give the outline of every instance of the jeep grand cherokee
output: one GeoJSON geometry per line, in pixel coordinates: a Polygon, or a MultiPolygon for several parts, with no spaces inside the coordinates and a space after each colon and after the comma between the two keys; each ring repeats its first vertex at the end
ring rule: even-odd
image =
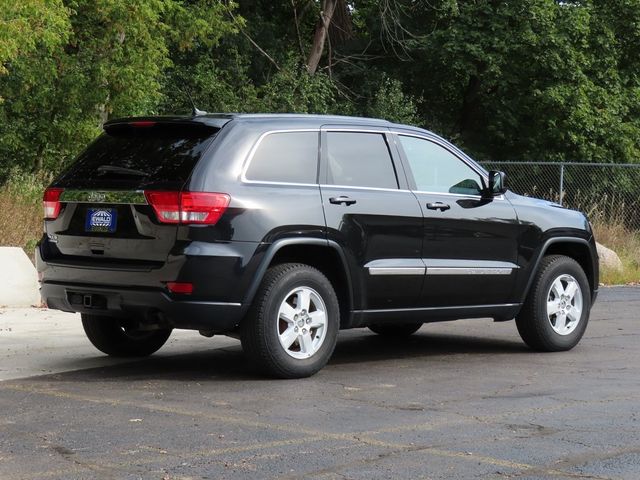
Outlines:
{"type": "Polygon", "coordinates": [[[366,327],[383,336],[411,335],[425,322],[485,317],[503,321],[515,318],[520,337],[533,349],[547,351],[568,350],[578,343],[585,330],[598,286],[598,262],[592,230],[585,215],[546,201],[520,196],[505,189],[502,172],[488,172],[452,144],[426,130],[374,119],[331,116],[266,114],[131,118],[106,122],[103,132],[44,193],[45,233],[36,250],[42,297],[49,308],[81,313],[83,327],[90,341],[103,353],[119,356],[147,356],[163,346],[174,328],[198,330],[204,335],[224,334],[239,337],[247,356],[268,375],[291,378],[312,375],[324,366],[334,350],[339,329],[366,327]]]}

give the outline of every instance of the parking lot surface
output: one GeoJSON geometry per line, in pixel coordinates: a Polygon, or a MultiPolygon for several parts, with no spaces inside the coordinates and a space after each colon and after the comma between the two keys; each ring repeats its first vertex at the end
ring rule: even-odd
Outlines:
{"type": "Polygon", "coordinates": [[[238,342],[224,337],[204,338],[193,332],[175,332],[168,344],[154,356],[143,360],[114,360],[100,355],[85,339],[77,316],[42,310],[0,310],[0,479],[187,479],[302,478],[333,479],[546,478],[640,479],[640,289],[629,287],[603,288],[584,339],[572,352],[535,354],[522,344],[513,322],[493,323],[489,319],[429,324],[407,339],[391,341],[361,329],[341,332],[333,360],[317,375],[309,379],[284,381],[261,378],[247,368],[238,342]]]}

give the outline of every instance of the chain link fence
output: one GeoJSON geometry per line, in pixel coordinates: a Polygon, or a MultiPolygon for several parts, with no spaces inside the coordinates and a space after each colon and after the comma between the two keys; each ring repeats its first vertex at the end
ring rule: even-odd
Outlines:
{"type": "Polygon", "coordinates": [[[519,194],[546,199],[570,208],[580,210],[586,213],[592,221],[621,224],[635,230],[640,230],[640,165],[632,164],[613,164],[566,162],[559,163],[543,162],[484,162],[483,166],[489,170],[503,170],[507,175],[507,185],[509,189],[519,194]]]}

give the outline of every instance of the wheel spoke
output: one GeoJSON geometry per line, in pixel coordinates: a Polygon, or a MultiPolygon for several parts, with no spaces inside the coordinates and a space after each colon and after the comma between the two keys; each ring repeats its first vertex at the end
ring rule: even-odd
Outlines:
{"type": "Polygon", "coordinates": [[[560,279],[561,278],[557,278],[553,283],[551,289],[551,290],[554,294],[556,299],[560,297],[564,292],[564,288],[560,279]]]}
{"type": "Polygon", "coordinates": [[[581,309],[573,307],[567,312],[567,315],[568,319],[572,322],[576,322],[580,320],[581,314],[581,309]]]}
{"type": "Polygon", "coordinates": [[[291,325],[294,321],[294,315],[296,314],[296,310],[290,305],[286,301],[282,303],[279,312],[279,318],[284,320],[291,325]]]}
{"type": "Polygon", "coordinates": [[[567,295],[571,300],[575,296],[577,289],[578,291],[578,286],[577,282],[573,281],[569,281],[567,286],[565,290],[565,295],[567,295]]]}
{"type": "Polygon", "coordinates": [[[556,327],[559,331],[563,331],[566,329],[566,325],[567,315],[563,312],[556,315],[555,325],[556,327]]]}
{"type": "Polygon", "coordinates": [[[300,345],[301,351],[306,354],[311,355],[313,352],[313,341],[309,332],[306,333],[298,336],[298,338],[300,345]]]}
{"type": "Polygon", "coordinates": [[[317,310],[319,311],[311,312],[309,315],[311,322],[308,326],[310,328],[316,328],[323,327],[326,323],[326,315],[324,311],[323,311],[317,310]]]}
{"type": "Polygon", "coordinates": [[[547,314],[550,316],[555,314],[559,312],[560,311],[560,307],[559,303],[555,300],[552,300],[547,302],[547,314]]]}
{"type": "Polygon", "coordinates": [[[311,292],[307,289],[303,289],[298,292],[297,299],[297,308],[298,310],[302,309],[308,311],[310,306],[311,296],[311,292]]]}
{"type": "Polygon", "coordinates": [[[293,326],[289,326],[280,336],[280,340],[282,345],[286,349],[290,348],[295,341],[298,337],[298,332],[296,332],[293,326]]]}

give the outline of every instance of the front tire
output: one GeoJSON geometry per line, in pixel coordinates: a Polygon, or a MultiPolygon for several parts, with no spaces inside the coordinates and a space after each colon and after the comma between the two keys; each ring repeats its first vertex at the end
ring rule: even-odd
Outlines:
{"type": "Polygon", "coordinates": [[[521,337],[528,346],[535,350],[552,352],[569,350],[578,344],[584,333],[588,324],[591,302],[590,288],[586,275],[579,264],[571,258],[563,255],[551,255],[543,258],[536,274],[530,291],[521,311],[516,318],[516,324],[521,337]]]}
{"type": "Polygon", "coordinates": [[[251,308],[242,324],[241,333],[242,347],[252,364],[266,374],[280,378],[301,378],[311,376],[325,366],[334,351],[340,323],[340,314],[337,296],[330,282],[319,270],[304,264],[286,263],[270,268],[265,275],[251,308]]]}
{"type": "Polygon", "coordinates": [[[172,331],[170,328],[147,331],[135,329],[126,325],[121,319],[104,316],[81,314],[82,324],[87,337],[97,349],[108,355],[118,357],[138,357],[149,356],[161,348],[167,341],[172,331]]]}

